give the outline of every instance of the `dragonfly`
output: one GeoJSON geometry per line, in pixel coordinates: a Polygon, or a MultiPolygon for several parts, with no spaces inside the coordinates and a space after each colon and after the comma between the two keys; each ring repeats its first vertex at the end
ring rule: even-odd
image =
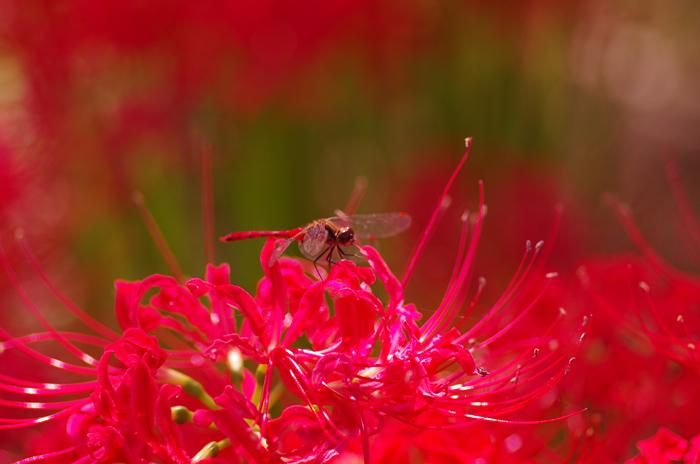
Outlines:
{"type": "Polygon", "coordinates": [[[399,212],[362,215],[345,215],[315,220],[306,226],[284,231],[263,231],[233,232],[219,239],[224,242],[228,242],[263,237],[286,238],[286,240],[277,243],[268,261],[268,266],[272,266],[294,241],[299,241],[299,247],[302,254],[312,260],[318,272],[317,264],[320,258],[324,256],[330,268],[333,263],[333,256],[336,252],[340,258],[353,255],[344,251],[342,247],[347,247],[355,244],[358,239],[367,239],[371,241],[395,235],[409,228],[411,224],[411,218],[408,214],[399,212]]]}

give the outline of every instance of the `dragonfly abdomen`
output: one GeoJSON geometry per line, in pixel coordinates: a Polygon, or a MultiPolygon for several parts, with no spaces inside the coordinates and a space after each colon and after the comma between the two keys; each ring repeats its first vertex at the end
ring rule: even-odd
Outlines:
{"type": "Polygon", "coordinates": [[[304,229],[302,227],[285,231],[260,231],[238,232],[233,232],[219,239],[223,242],[228,242],[248,239],[269,237],[280,238],[289,238],[295,236],[304,229]]]}

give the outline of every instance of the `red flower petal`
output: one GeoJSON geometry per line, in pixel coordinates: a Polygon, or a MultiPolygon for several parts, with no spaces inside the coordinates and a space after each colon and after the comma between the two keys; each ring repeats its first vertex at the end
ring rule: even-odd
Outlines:
{"type": "Polygon", "coordinates": [[[641,454],[649,463],[669,463],[673,460],[678,460],[682,459],[688,449],[688,441],[665,428],[661,427],[654,436],[649,439],[638,442],[637,446],[641,454]]]}

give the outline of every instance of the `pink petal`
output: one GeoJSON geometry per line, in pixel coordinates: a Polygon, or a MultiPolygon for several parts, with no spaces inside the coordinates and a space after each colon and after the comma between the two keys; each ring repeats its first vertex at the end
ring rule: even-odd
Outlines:
{"type": "Polygon", "coordinates": [[[688,449],[688,441],[665,428],[661,427],[654,436],[649,439],[638,442],[637,445],[641,455],[651,462],[656,463],[668,463],[672,460],[678,460],[682,459],[688,449]]]}
{"type": "Polygon", "coordinates": [[[179,428],[172,419],[172,414],[170,401],[180,395],[182,391],[181,386],[173,386],[169,384],[164,384],[161,387],[156,400],[155,409],[155,421],[158,429],[163,437],[168,456],[176,462],[183,464],[189,463],[190,460],[182,448],[183,444],[182,435],[179,428]]]}
{"type": "Polygon", "coordinates": [[[260,339],[264,346],[268,345],[270,327],[265,321],[261,312],[254,298],[243,289],[237,286],[225,284],[215,286],[207,282],[195,278],[188,281],[186,285],[195,297],[200,297],[208,293],[212,293],[212,297],[216,298],[226,304],[236,308],[243,314],[250,326],[254,335],[260,339]]]}
{"type": "Polygon", "coordinates": [[[700,463],[700,435],[696,435],[695,437],[691,438],[690,442],[690,446],[684,460],[684,464],[696,464],[700,463]]]}
{"type": "Polygon", "coordinates": [[[258,413],[255,407],[242,393],[235,390],[232,386],[227,385],[223,394],[215,398],[216,403],[222,409],[214,410],[199,410],[195,412],[194,421],[197,425],[206,426],[210,423],[214,423],[223,434],[230,439],[233,448],[245,459],[255,462],[267,462],[269,458],[267,450],[263,446],[260,438],[246,420],[254,419],[258,413]]]}

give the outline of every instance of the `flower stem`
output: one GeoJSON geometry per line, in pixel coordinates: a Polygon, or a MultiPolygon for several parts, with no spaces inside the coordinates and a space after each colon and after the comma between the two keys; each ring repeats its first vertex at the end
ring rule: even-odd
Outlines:
{"type": "Polygon", "coordinates": [[[255,404],[259,404],[262,397],[263,385],[267,372],[267,364],[261,364],[257,367],[255,375],[256,381],[256,385],[251,401],[255,404]]]}
{"type": "Polygon", "coordinates": [[[188,376],[176,370],[167,368],[161,371],[163,374],[162,378],[168,383],[175,385],[180,385],[185,393],[194,398],[199,400],[207,407],[212,410],[219,409],[219,407],[204,389],[200,383],[188,376]]]}
{"type": "Polygon", "coordinates": [[[231,441],[227,438],[216,443],[213,441],[204,446],[192,459],[192,463],[195,463],[205,459],[210,458],[216,457],[221,450],[231,445],[231,441]]]}

